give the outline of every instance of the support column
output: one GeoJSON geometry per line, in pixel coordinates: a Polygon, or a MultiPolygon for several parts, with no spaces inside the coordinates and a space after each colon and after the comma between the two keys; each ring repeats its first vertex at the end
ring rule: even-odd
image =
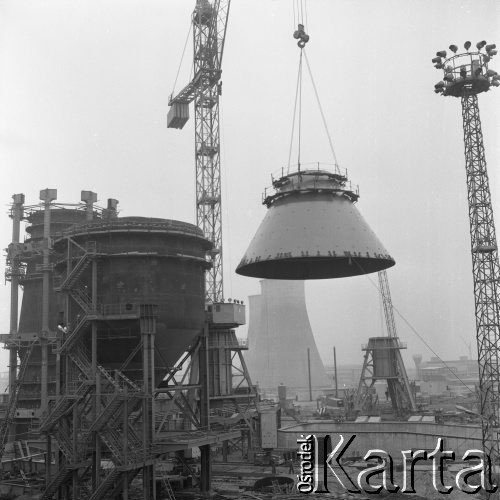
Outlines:
{"type": "MultiPolygon", "coordinates": [[[[140,306],[140,330],[142,339],[143,361],[143,389],[144,393],[143,402],[143,450],[145,462],[152,458],[151,449],[153,438],[153,422],[152,405],[154,386],[154,336],[156,332],[156,328],[157,312],[158,306],[150,304],[144,304],[140,306]]],[[[154,471],[154,465],[148,465],[143,467],[143,500],[156,500],[156,493],[154,471]]]]}
{"type": "MultiPolygon", "coordinates": [[[[78,407],[76,404],[73,409],[72,434],[72,458],[74,463],[78,462],[78,439],[77,441],[78,433],[78,428],[79,424],[78,419],[78,407]]],[[[79,498],[78,493],[78,469],[74,469],[72,475],[72,498],[75,499],[79,498]]]]}
{"type": "Polygon", "coordinates": [[[51,437],[48,433],[47,436],[46,443],[45,466],[45,484],[47,487],[50,483],[51,479],[52,445],[51,441],[51,437]]]}
{"type": "MultiPolygon", "coordinates": [[[[123,462],[126,464],[128,461],[128,445],[129,447],[128,438],[128,401],[126,397],[123,403],[123,462]]],[[[129,500],[128,489],[128,473],[124,473],[122,478],[123,484],[122,496],[123,500],[129,500]]],[[[124,392],[125,396],[127,395],[127,388],[125,385],[124,392]]]]}
{"type": "MultiPolygon", "coordinates": [[[[95,450],[93,458],[92,475],[92,486],[94,490],[99,486],[100,480],[101,451],[101,442],[100,437],[98,432],[94,432],[94,438],[95,450]]],[[[96,415],[100,414],[101,408],[101,377],[99,372],[95,372],[95,407],[96,415]]]]}
{"type": "MultiPolygon", "coordinates": [[[[203,430],[209,430],[210,425],[209,420],[210,403],[209,390],[208,341],[209,332],[208,325],[206,321],[200,341],[199,358],[199,370],[200,396],[200,422],[203,430]]],[[[201,467],[200,488],[202,494],[208,497],[211,489],[211,460],[210,445],[200,446],[201,458],[200,463],[201,467]]]]}
{"type": "MultiPolygon", "coordinates": [[[[94,377],[96,373],[98,360],[97,359],[97,324],[95,320],[93,320],[91,325],[92,335],[92,358],[91,362],[92,366],[92,373],[94,377]]],[[[92,309],[94,313],[97,308],[97,262],[94,258],[92,261],[92,272],[91,293],[91,297],[92,309]]]]}

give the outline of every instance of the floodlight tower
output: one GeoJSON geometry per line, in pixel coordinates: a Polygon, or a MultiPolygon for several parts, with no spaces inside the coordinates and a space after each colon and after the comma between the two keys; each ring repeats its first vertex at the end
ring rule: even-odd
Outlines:
{"type": "Polygon", "coordinates": [[[500,310],[499,306],[500,278],[500,270],[497,244],[478,104],[478,94],[500,85],[500,76],[488,66],[491,59],[497,52],[495,44],[487,45],[486,40],[476,43],[477,50],[470,51],[471,41],[466,41],[464,47],[466,52],[457,53],[458,48],[455,44],[448,47],[452,53],[449,57],[446,51],[439,51],[432,61],[437,69],[442,69],[444,73],[443,81],[438,82],[435,86],[435,92],[444,96],[452,96],[461,98],[464,136],[473,275],[475,302],[476,330],[478,351],[481,413],[483,449],[494,465],[499,456],[498,429],[500,422],[499,414],[500,392],[499,352],[500,346],[500,310]]]}

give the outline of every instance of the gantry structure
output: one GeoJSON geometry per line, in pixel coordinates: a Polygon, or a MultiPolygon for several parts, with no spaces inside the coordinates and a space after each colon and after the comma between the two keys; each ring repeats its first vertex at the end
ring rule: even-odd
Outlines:
{"type": "Polygon", "coordinates": [[[492,466],[499,458],[498,430],[500,423],[499,407],[500,403],[500,371],[499,366],[500,332],[500,309],[499,304],[500,282],[500,271],[497,243],[478,102],[478,95],[500,85],[500,77],[489,65],[492,58],[497,54],[496,45],[481,41],[471,50],[472,43],[468,40],[464,45],[465,52],[460,51],[456,45],[449,45],[450,54],[444,50],[437,52],[432,61],[436,68],[443,71],[443,80],[437,83],[434,89],[437,94],[459,98],[461,102],[464,142],[466,177],[470,230],[475,309],[476,331],[479,367],[480,409],[482,425],[482,437],[484,452],[489,456],[492,466]]]}

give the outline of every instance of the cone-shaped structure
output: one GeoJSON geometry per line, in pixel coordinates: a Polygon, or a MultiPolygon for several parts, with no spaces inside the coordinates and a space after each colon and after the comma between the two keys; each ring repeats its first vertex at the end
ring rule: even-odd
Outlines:
{"type": "Polygon", "coordinates": [[[249,349],[245,356],[245,360],[252,379],[262,390],[275,392],[280,384],[286,384],[289,394],[298,394],[307,400],[309,393],[308,349],[311,374],[311,385],[313,394],[317,395],[320,390],[331,389],[332,383],[325,371],[314,339],[306,308],[304,281],[261,280],[261,295],[249,296],[249,349]]]}
{"type": "Polygon", "coordinates": [[[336,278],[365,274],[392,267],[395,263],[358,211],[354,203],[359,199],[358,192],[347,185],[347,176],[320,170],[308,170],[291,173],[273,181],[274,194],[263,199],[268,208],[267,213],[236,270],[238,274],[253,277],[294,280],[336,278]]]}

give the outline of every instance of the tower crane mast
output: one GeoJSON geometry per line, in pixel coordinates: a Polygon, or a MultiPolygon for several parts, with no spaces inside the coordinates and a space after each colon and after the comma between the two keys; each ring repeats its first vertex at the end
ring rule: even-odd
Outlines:
{"type": "Polygon", "coordinates": [[[171,128],[183,128],[189,117],[189,104],[194,101],[195,131],[196,194],[196,222],[214,246],[210,256],[212,265],[206,275],[206,297],[208,302],[220,302],[224,299],[223,286],[222,233],[220,154],[219,100],[221,93],[221,68],[230,4],[230,0],[197,0],[192,17],[194,54],[193,62],[194,78],[176,95],[171,97],[169,103],[171,107],[166,124],[171,128]]]}

